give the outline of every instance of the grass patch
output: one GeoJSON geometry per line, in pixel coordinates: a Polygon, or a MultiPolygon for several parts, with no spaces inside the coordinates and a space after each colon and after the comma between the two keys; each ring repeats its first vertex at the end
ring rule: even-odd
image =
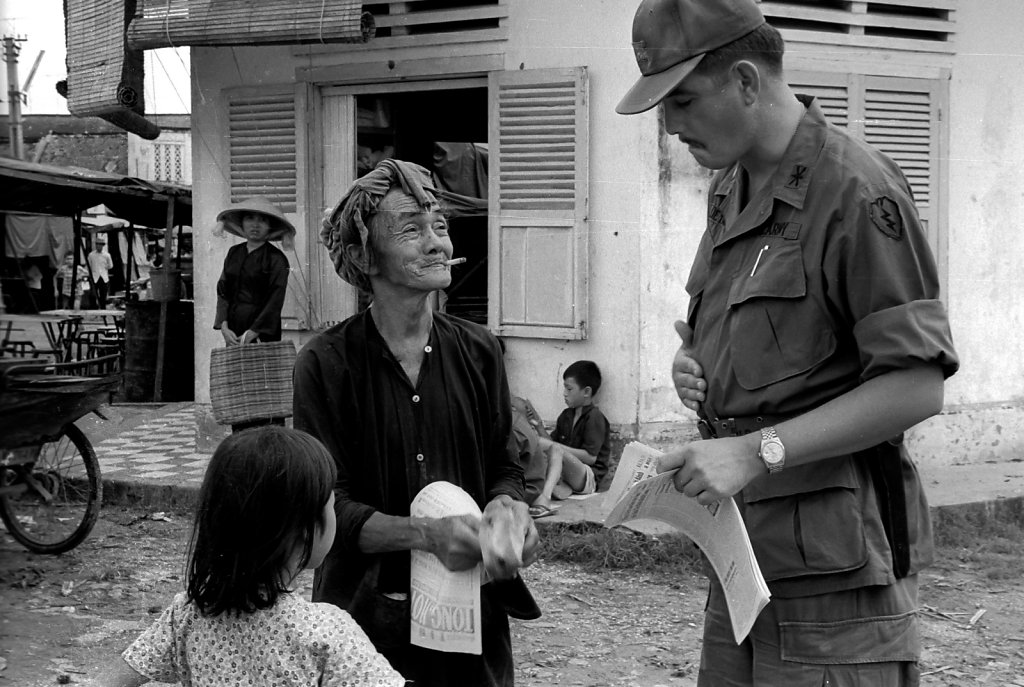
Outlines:
{"type": "Polygon", "coordinates": [[[541,543],[541,556],[544,560],[571,563],[593,570],[610,569],[635,569],[645,572],[662,572],[677,573],[683,570],[699,572],[700,560],[699,549],[684,535],[665,535],[654,537],[622,529],[610,530],[593,523],[549,523],[540,527],[541,543]]]}
{"type": "Polygon", "coordinates": [[[994,517],[983,509],[940,511],[935,518],[934,531],[938,556],[957,561],[968,565],[986,578],[992,581],[1021,579],[1024,568],[1024,526],[1019,518],[994,517]]]}
{"type": "Polygon", "coordinates": [[[1024,526],[1015,520],[1007,518],[990,517],[983,510],[940,510],[934,517],[933,527],[936,547],[976,549],[981,546],[991,549],[1005,549],[1006,553],[1020,552],[1021,544],[1024,540],[1024,526]]]}

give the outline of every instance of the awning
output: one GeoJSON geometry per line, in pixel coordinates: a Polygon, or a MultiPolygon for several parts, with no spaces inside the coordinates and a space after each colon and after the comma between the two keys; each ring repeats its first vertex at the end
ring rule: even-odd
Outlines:
{"type": "Polygon", "coordinates": [[[111,214],[137,225],[156,228],[166,228],[168,208],[173,202],[174,224],[192,226],[192,204],[191,189],[186,186],[145,180],[72,167],[60,167],[33,163],[7,158],[0,159],[0,213],[42,214],[69,217],[100,204],[106,205],[111,214]]]}

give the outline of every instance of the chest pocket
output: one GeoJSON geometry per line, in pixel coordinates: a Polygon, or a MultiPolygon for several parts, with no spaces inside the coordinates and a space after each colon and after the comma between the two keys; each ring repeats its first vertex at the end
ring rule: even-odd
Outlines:
{"type": "Polygon", "coordinates": [[[808,371],[833,353],[836,347],[835,335],[824,313],[813,297],[808,297],[800,244],[794,241],[777,241],[769,244],[770,248],[762,251],[753,276],[744,271],[737,276],[731,287],[728,302],[730,322],[729,329],[734,368],[738,382],[745,389],[754,390],[808,371]]]}
{"type": "Polygon", "coordinates": [[[687,311],[687,323],[691,328],[695,328],[694,316],[700,304],[709,273],[708,262],[710,258],[710,247],[706,233],[698,249],[697,256],[692,265],[685,288],[689,296],[689,301],[687,311]]]}

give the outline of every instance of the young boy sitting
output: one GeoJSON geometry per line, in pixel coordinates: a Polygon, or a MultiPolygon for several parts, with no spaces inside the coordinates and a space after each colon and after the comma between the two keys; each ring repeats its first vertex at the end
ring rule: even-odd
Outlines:
{"type": "Polygon", "coordinates": [[[563,375],[563,396],[567,407],[559,416],[550,439],[540,438],[540,446],[548,452],[547,475],[542,489],[529,510],[534,519],[551,515],[557,510],[552,504],[552,498],[564,498],[571,494],[593,494],[606,472],[610,448],[610,431],[608,421],[594,403],[594,399],[601,385],[601,372],[593,361],[581,360],[568,365],[563,375]]]}

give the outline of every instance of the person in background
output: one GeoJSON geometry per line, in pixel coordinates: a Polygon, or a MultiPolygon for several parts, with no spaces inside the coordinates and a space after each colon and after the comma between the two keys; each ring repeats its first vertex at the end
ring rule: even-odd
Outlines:
{"type": "Polygon", "coordinates": [[[235,244],[228,251],[217,287],[217,306],[214,327],[220,331],[226,344],[230,346],[261,341],[280,341],[282,336],[281,317],[290,272],[289,264],[284,252],[269,242],[293,238],[296,230],[279,209],[264,198],[250,198],[235,204],[218,214],[217,219],[228,232],[245,239],[244,243],[235,244]]]}
{"type": "Polygon", "coordinates": [[[524,470],[525,488],[524,502],[532,506],[542,491],[547,476],[548,454],[541,446],[541,439],[549,436],[529,400],[513,395],[512,400],[513,422],[510,449],[517,457],[524,470]]]}
{"type": "Polygon", "coordinates": [[[88,290],[88,275],[85,267],[79,264],[75,276],[71,276],[74,269],[74,252],[65,253],[64,261],[57,273],[60,295],[59,301],[61,309],[76,309],[80,304],[84,292],[88,290]]]}
{"type": "Polygon", "coordinates": [[[321,237],[340,276],[372,299],[370,307],[313,338],[298,354],[294,377],[294,425],[321,439],[334,457],[339,475],[335,491],[340,535],[315,577],[313,598],[348,609],[378,648],[406,678],[423,687],[506,687],[513,684],[514,670],[508,615],[535,617],[540,613],[516,570],[536,559],[538,536],[523,499],[523,469],[508,448],[512,421],[511,398],[499,341],[486,328],[434,310],[432,294],[450,285],[453,244],[429,171],[409,162],[387,159],[355,182],[324,220],[321,237]],[[410,643],[410,550],[432,552],[449,571],[468,570],[482,561],[481,522],[507,518],[522,552],[517,560],[505,556],[487,572],[497,581],[485,584],[480,592],[482,655],[439,652],[410,643]],[[424,486],[442,480],[462,488],[483,511],[483,518],[466,515],[432,518],[410,518],[410,503],[424,486]]]}
{"type": "Polygon", "coordinates": [[[784,43],[778,31],[766,23],[756,0],[643,0],[634,17],[632,41],[641,76],[615,109],[633,115],[660,105],[665,133],[679,138],[699,165],[716,171],[708,195],[707,224],[685,287],[690,297],[686,322],[675,323],[682,342],[672,366],[673,383],[685,406],[699,413],[702,438],[666,453],[659,468],[673,471],[676,489],[706,505],[734,494],[772,599],[741,644],[734,641],[722,584],[711,574],[698,686],[781,685],[791,687],[919,684],[918,574],[934,556],[929,511],[920,477],[902,442],[903,431],[942,410],[944,380],[959,368],[934,263],[905,175],[889,157],[827,121],[817,100],[793,93],[782,69],[784,43]]]}
{"type": "Polygon", "coordinates": [[[42,309],[41,306],[43,294],[43,274],[37,265],[31,264],[23,273],[30,300],[31,312],[38,312],[42,309]]]}
{"type": "MultiPolygon", "coordinates": [[[[217,288],[217,306],[214,328],[220,331],[227,346],[243,345],[258,342],[276,342],[282,339],[281,315],[285,299],[290,271],[287,256],[270,241],[291,241],[296,230],[278,208],[265,199],[257,197],[244,200],[219,213],[217,219],[223,229],[246,240],[231,247],[226,255],[217,288]]],[[[284,424],[284,418],[267,418],[232,425],[233,432],[267,423],[284,424]]]]}
{"type": "Polygon", "coordinates": [[[105,309],[109,285],[109,270],[113,268],[113,262],[111,256],[106,250],[106,238],[98,233],[93,240],[93,250],[86,256],[94,287],[95,305],[97,309],[105,309]]]}
{"type": "Polygon", "coordinates": [[[548,455],[545,483],[530,509],[533,518],[547,517],[558,510],[552,506],[552,498],[564,499],[573,494],[586,495],[593,494],[607,472],[611,445],[609,423],[594,401],[602,383],[601,371],[594,362],[582,359],[571,364],[563,372],[563,395],[567,408],[560,413],[550,438],[539,438],[539,445],[548,455]]]}
{"type": "Polygon", "coordinates": [[[303,569],[318,567],[330,548],[336,532],[333,488],[336,474],[333,460],[321,443],[304,433],[286,428],[261,427],[230,435],[216,448],[201,485],[188,558],[186,590],[178,593],[159,618],[128,647],[99,683],[103,687],[134,687],[152,681],[179,683],[185,687],[252,685],[399,687],[406,682],[376,650],[349,614],[333,605],[306,601],[294,589],[295,579],[303,569]]]}

